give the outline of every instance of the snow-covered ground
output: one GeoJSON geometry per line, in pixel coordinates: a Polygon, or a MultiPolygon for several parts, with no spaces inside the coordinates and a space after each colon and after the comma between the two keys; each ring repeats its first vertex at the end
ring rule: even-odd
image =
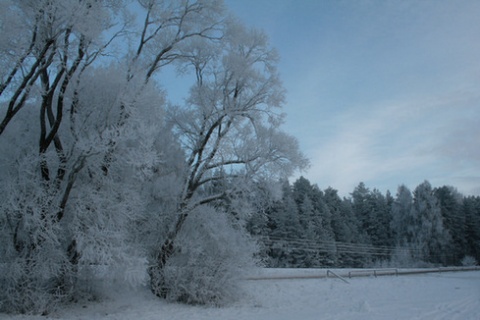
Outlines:
{"type": "MultiPolygon", "coordinates": [[[[398,276],[372,277],[363,277],[347,279],[348,283],[332,278],[253,280],[244,280],[245,294],[237,302],[222,308],[167,303],[152,296],[146,288],[132,290],[102,302],[75,305],[63,308],[46,317],[38,316],[15,316],[0,314],[0,319],[10,320],[71,319],[100,319],[139,320],[186,319],[190,320],[223,319],[247,320],[262,319],[271,320],[294,319],[322,319],[349,320],[402,319],[411,320],[415,319],[480,320],[480,270],[467,272],[448,272],[398,276]]],[[[315,275],[315,271],[301,270],[289,270],[286,274],[296,276],[315,275]]],[[[285,270],[269,270],[261,274],[273,276],[286,275],[285,270]]]]}

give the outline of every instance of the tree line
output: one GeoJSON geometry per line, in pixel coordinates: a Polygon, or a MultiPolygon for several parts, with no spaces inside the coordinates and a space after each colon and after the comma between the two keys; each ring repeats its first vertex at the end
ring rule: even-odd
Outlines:
{"type": "Polygon", "coordinates": [[[399,186],[396,195],[392,196],[388,190],[385,195],[376,189],[371,190],[361,182],[348,197],[341,198],[333,187],[321,190],[305,178],[301,177],[291,184],[286,180],[278,184],[281,196],[268,193],[259,200],[257,210],[248,223],[248,231],[258,239],[262,246],[261,256],[268,267],[364,267],[381,266],[404,267],[433,266],[452,266],[466,264],[475,264],[480,258],[480,196],[462,196],[455,188],[448,186],[433,188],[427,180],[420,184],[412,192],[404,185],[399,186]]]}

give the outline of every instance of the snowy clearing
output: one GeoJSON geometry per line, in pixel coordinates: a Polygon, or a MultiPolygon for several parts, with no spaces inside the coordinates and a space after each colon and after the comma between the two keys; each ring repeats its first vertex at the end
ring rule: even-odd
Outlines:
{"type": "MultiPolygon", "coordinates": [[[[333,278],[302,279],[244,280],[245,293],[239,301],[221,308],[167,303],[152,296],[146,288],[120,293],[105,301],[87,304],[77,304],[63,308],[46,317],[40,316],[10,315],[0,314],[0,318],[5,320],[74,319],[134,319],[138,320],[179,319],[197,320],[204,319],[262,319],[271,320],[294,319],[370,320],[381,319],[436,320],[440,319],[451,320],[480,320],[480,271],[463,271],[380,277],[363,277],[348,279],[349,284],[333,278]]],[[[299,276],[313,274],[313,270],[278,270],[274,269],[261,273],[272,276],[285,275],[299,276]]]]}

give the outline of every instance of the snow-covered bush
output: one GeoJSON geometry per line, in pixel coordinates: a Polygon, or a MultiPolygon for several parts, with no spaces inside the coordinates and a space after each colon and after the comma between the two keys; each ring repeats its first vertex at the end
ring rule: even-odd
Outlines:
{"type": "Polygon", "coordinates": [[[470,256],[465,256],[461,261],[462,266],[474,266],[478,265],[478,263],[474,257],[470,256]]]}
{"type": "Polygon", "coordinates": [[[248,269],[256,265],[253,257],[256,247],[241,227],[234,226],[226,213],[218,211],[208,206],[202,206],[191,213],[177,239],[177,250],[167,263],[163,271],[166,284],[170,289],[167,296],[167,300],[196,304],[221,305],[233,301],[240,293],[239,281],[248,269]]]}
{"type": "MultiPolygon", "coordinates": [[[[0,182],[0,198],[0,312],[25,312],[46,313],[60,300],[68,294],[66,279],[69,269],[66,263],[68,259],[60,243],[63,234],[60,226],[53,221],[58,209],[56,202],[57,195],[47,183],[42,184],[36,173],[38,158],[34,151],[29,151],[28,146],[14,149],[12,143],[17,143],[16,139],[0,140],[0,182]]],[[[32,133],[26,127],[23,131],[23,136],[28,136],[32,133]]],[[[11,127],[19,130],[25,127],[17,123],[11,127]]],[[[13,137],[8,133],[5,138],[13,137]]]]}
{"type": "MultiPolygon", "coordinates": [[[[58,204],[59,194],[58,189],[42,182],[35,172],[37,160],[36,155],[24,155],[23,159],[14,159],[3,162],[7,169],[0,176],[5,183],[0,185],[1,200],[0,208],[0,312],[25,313],[49,313],[58,303],[90,297],[98,291],[92,284],[112,282],[117,279],[125,279],[136,284],[145,280],[145,262],[141,263],[142,250],[134,249],[133,244],[128,242],[128,230],[124,227],[136,216],[130,206],[135,204],[133,196],[127,198],[124,192],[125,202],[113,197],[99,189],[90,193],[91,187],[87,184],[78,187],[71,203],[65,210],[65,218],[59,221],[57,215],[60,210],[58,204]],[[108,272],[101,274],[84,266],[106,266],[108,272]],[[135,269],[138,264],[143,267],[143,276],[135,269]]],[[[109,191],[119,185],[111,183],[109,191]]]]}
{"type": "Polygon", "coordinates": [[[411,249],[405,246],[403,247],[398,246],[394,250],[392,255],[389,261],[383,261],[381,265],[379,266],[384,267],[403,268],[416,267],[418,266],[418,262],[416,262],[413,258],[412,254],[411,249]]]}

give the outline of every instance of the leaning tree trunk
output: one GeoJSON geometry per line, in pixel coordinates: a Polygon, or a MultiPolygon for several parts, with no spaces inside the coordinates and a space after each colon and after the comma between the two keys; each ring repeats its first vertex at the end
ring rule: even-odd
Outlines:
{"type": "Polygon", "coordinates": [[[168,294],[170,290],[169,286],[166,282],[164,274],[165,268],[169,259],[171,258],[175,251],[175,240],[179,233],[188,215],[188,212],[184,212],[179,215],[174,228],[169,232],[154,261],[152,266],[149,267],[148,271],[150,278],[150,283],[152,292],[159,297],[163,298],[167,298],[168,294]]]}

